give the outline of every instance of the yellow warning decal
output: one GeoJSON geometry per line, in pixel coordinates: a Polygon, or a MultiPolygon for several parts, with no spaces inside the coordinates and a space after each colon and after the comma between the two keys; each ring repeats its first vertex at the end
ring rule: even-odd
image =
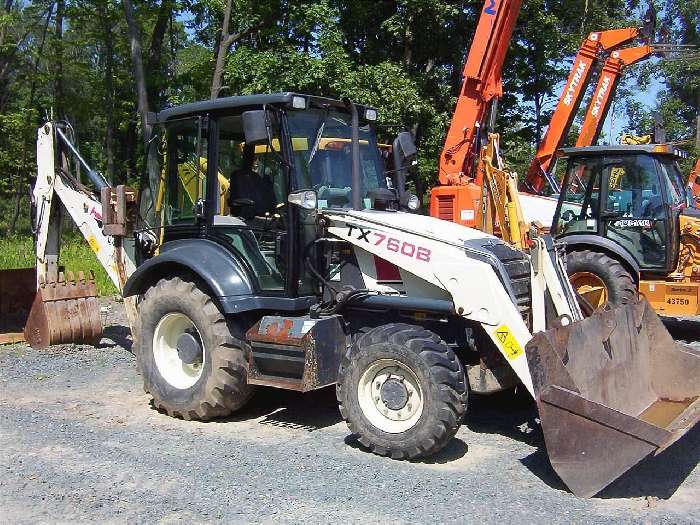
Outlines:
{"type": "Polygon", "coordinates": [[[501,348],[509,360],[513,360],[523,354],[523,350],[515,337],[506,325],[503,325],[496,329],[495,334],[501,348]]]}
{"type": "Polygon", "coordinates": [[[99,245],[94,235],[90,235],[87,240],[92,250],[96,253],[100,250],[99,245]]]}

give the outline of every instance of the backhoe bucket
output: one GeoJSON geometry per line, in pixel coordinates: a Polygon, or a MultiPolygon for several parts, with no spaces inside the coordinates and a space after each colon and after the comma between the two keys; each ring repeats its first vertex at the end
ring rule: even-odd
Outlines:
{"type": "Polygon", "coordinates": [[[0,271],[0,344],[9,344],[24,341],[23,331],[36,294],[36,268],[28,268],[4,270],[0,271]]]}
{"type": "Polygon", "coordinates": [[[592,316],[582,321],[535,334],[526,347],[526,351],[547,450],[553,468],[575,495],[590,498],[648,455],[660,453],[692,428],[700,418],[700,351],[674,342],[658,317],[645,299],[635,299],[633,303],[617,307],[596,310],[592,316]]]}
{"type": "Polygon", "coordinates": [[[77,277],[71,272],[66,273],[60,273],[57,282],[40,282],[24,331],[25,340],[34,348],[45,348],[55,344],[72,343],[97,344],[101,338],[102,327],[93,272],[87,277],[80,271],[77,277]]]}

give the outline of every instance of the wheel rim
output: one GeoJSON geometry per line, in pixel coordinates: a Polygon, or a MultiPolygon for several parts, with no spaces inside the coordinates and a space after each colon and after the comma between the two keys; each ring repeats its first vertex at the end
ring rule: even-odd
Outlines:
{"type": "Polygon", "coordinates": [[[376,361],[369,366],[361,376],[358,386],[358,399],[361,410],[370,423],[382,431],[394,434],[404,432],[413,427],[421,417],[424,405],[424,397],[420,383],[415,373],[405,364],[393,359],[382,359],[376,361]]]}
{"type": "Polygon", "coordinates": [[[174,312],[165,315],[157,324],[153,338],[153,354],[156,365],[161,376],[170,385],[179,389],[186,389],[192,387],[201,378],[205,357],[201,336],[195,325],[187,315],[179,312],[174,312]],[[196,344],[200,345],[197,353],[196,344]]]}
{"type": "Polygon", "coordinates": [[[587,300],[589,304],[595,308],[600,307],[608,301],[608,290],[603,280],[597,275],[590,272],[576,272],[570,276],[570,281],[578,293],[587,300]]]}

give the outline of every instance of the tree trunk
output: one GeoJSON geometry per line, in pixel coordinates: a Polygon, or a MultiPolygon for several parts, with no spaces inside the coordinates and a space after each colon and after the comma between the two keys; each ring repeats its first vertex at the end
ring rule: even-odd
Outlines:
{"type": "Polygon", "coordinates": [[[542,126],[541,122],[542,106],[542,100],[539,94],[536,93],[533,98],[534,98],[535,116],[535,131],[536,143],[538,148],[542,137],[542,126]]]}
{"type": "Polygon", "coordinates": [[[108,10],[106,2],[101,1],[97,3],[98,16],[102,19],[104,32],[105,94],[105,112],[106,120],[105,141],[106,173],[107,179],[111,184],[115,184],[114,153],[114,140],[113,95],[114,91],[113,80],[113,62],[114,56],[112,26],[112,21],[108,14],[108,10]]]}
{"type": "Polygon", "coordinates": [[[162,0],[155,26],[152,33],[148,56],[147,69],[150,75],[150,81],[148,84],[148,97],[149,103],[153,106],[159,106],[160,102],[159,98],[161,94],[163,81],[162,74],[162,54],[163,42],[168,26],[168,22],[173,9],[173,5],[171,0],[162,0]]]}
{"type": "Polygon", "coordinates": [[[65,0],[57,0],[56,6],[55,27],[55,41],[54,58],[55,62],[54,77],[54,109],[58,118],[61,119],[65,118],[64,109],[63,72],[63,44],[62,40],[63,34],[63,19],[65,7],[65,0]]]}
{"type": "Polygon", "coordinates": [[[131,52],[132,66],[136,85],[137,95],[137,106],[141,121],[144,144],[147,144],[151,134],[151,128],[147,121],[147,115],[149,111],[148,93],[143,63],[140,32],[135,19],[133,7],[131,0],[123,0],[124,10],[128,28],[131,52]]]}
{"type": "Polygon", "coordinates": [[[700,88],[696,88],[696,139],[695,144],[696,148],[700,149],[700,88]]]}
{"type": "Polygon", "coordinates": [[[224,18],[221,33],[220,32],[219,46],[216,52],[216,58],[214,71],[212,81],[210,96],[212,100],[217,98],[220,91],[224,65],[229,45],[228,41],[229,35],[229,28],[232,5],[232,0],[227,0],[224,13],[224,18]]]}
{"type": "Polygon", "coordinates": [[[409,16],[406,22],[406,26],[404,32],[404,38],[403,61],[404,65],[407,69],[411,66],[412,62],[413,54],[413,33],[411,29],[412,17],[409,16]]]}
{"type": "Polygon", "coordinates": [[[229,33],[229,27],[231,15],[232,4],[232,0],[228,0],[224,12],[224,18],[218,47],[215,51],[215,66],[212,81],[210,96],[212,100],[217,98],[221,89],[221,85],[224,67],[229,48],[234,44],[243,38],[265,26],[269,22],[270,18],[253,25],[239,32],[233,34],[229,33]]]}
{"type": "MultiPolygon", "coordinates": [[[[32,68],[33,72],[30,86],[28,102],[25,107],[33,108],[35,103],[36,87],[38,79],[38,71],[39,63],[43,54],[47,34],[53,12],[52,5],[47,12],[46,19],[36,57],[32,68]]],[[[9,222],[6,235],[11,236],[16,230],[17,223],[22,209],[21,202],[25,192],[26,186],[26,178],[21,172],[17,174],[18,183],[15,192],[15,201],[13,213],[9,222]]],[[[34,136],[33,133],[28,136],[32,137],[29,141],[25,141],[23,145],[22,158],[21,166],[25,165],[30,147],[34,149],[35,145],[33,140],[34,136]]],[[[25,128],[31,127],[31,112],[27,112],[25,119],[25,128]]]]}

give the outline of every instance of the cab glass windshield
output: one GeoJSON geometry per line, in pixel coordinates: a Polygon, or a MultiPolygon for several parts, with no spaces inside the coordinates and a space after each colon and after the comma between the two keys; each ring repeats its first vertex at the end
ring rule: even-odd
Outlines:
{"type": "MultiPolygon", "coordinates": [[[[317,192],[319,208],[332,207],[350,207],[352,202],[352,146],[351,142],[352,130],[350,115],[329,109],[313,109],[305,111],[288,113],[288,122],[291,139],[294,165],[297,180],[296,184],[299,189],[313,188],[317,192]]],[[[374,189],[387,187],[383,164],[372,128],[366,123],[359,126],[361,195],[366,208],[370,207],[369,192],[374,189]]]]}

